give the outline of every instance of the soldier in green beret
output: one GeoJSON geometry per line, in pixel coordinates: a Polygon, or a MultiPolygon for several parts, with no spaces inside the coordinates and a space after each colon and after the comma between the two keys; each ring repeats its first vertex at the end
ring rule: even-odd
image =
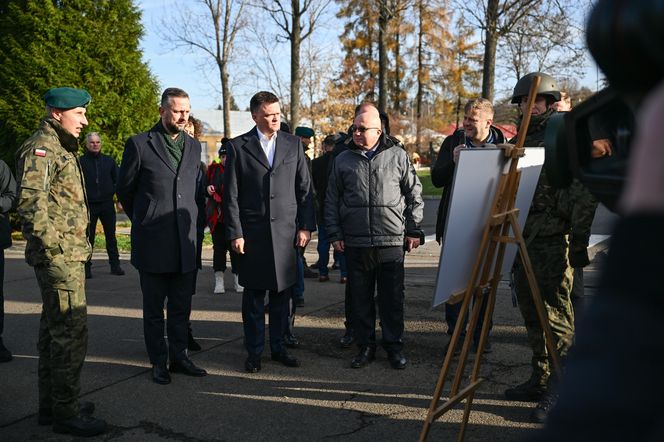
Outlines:
{"type": "Polygon", "coordinates": [[[63,87],[50,90],[44,95],[46,114],[38,130],[16,151],[18,183],[18,195],[17,212],[21,221],[23,234],[27,241],[25,254],[27,263],[33,266],[41,292],[43,302],[38,341],[39,363],[38,371],[39,403],[38,423],[44,425],[52,424],[55,433],[67,433],[79,436],[93,436],[106,431],[106,422],[91,416],[95,406],[89,402],[79,402],[80,374],[87,349],[87,316],[84,283],[84,263],[90,258],[91,250],[86,233],[89,217],[81,169],[76,153],[79,147],[77,139],[82,129],[87,126],[86,107],[92,99],[86,90],[63,87]]]}

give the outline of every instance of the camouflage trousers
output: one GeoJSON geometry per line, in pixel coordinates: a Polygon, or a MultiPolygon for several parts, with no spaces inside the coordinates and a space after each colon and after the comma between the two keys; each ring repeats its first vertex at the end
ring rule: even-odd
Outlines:
{"type": "Polygon", "coordinates": [[[53,269],[51,265],[39,265],[34,267],[43,302],[38,339],[39,362],[38,367],[39,409],[51,409],[55,419],[66,419],[77,415],[79,407],[78,398],[80,391],[80,374],[87,350],[88,331],[87,326],[87,313],[84,283],[85,279],[83,262],[67,262],[59,269],[53,269]]]}
{"type": "MultiPolygon", "coordinates": [[[[527,246],[528,253],[532,264],[534,275],[539,287],[540,293],[546,309],[546,313],[554,338],[556,347],[561,357],[565,357],[573,342],[574,334],[574,314],[570,296],[573,280],[573,270],[568,264],[567,257],[568,243],[565,236],[536,237],[527,246]]],[[[543,330],[540,323],[520,256],[517,256],[514,271],[516,285],[515,289],[520,310],[527,330],[528,340],[533,353],[531,362],[534,374],[545,383],[551,373],[543,330]]]]}

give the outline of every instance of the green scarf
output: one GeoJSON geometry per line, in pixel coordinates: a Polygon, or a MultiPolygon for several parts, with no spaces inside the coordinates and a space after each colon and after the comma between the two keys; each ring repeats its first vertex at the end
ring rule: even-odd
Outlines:
{"type": "Polygon", "coordinates": [[[177,137],[174,140],[169,133],[165,130],[160,121],[160,127],[164,140],[167,154],[174,168],[177,170],[182,158],[183,154],[185,138],[181,132],[179,132],[177,137]]]}

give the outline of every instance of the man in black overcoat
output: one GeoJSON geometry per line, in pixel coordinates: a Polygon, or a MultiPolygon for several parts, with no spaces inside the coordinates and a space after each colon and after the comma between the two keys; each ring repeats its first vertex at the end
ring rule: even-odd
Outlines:
{"type": "Polygon", "coordinates": [[[117,194],[131,222],[131,263],[139,272],[143,296],[144,336],[151,364],[153,381],[160,384],[169,384],[171,379],[165,363],[170,360],[170,371],[193,376],[205,376],[206,372],[192,363],[187,354],[188,332],[188,320],[197,260],[197,238],[196,221],[198,216],[197,181],[200,172],[201,144],[183,131],[190,113],[189,97],[184,90],[169,87],[163,92],[160,107],[160,121],[149,131],[129,138],[126,143],[118,179],[117,194]],[[164,320],[163,309],[167,297],[167,324],[168,346],[164,338],[164,320]]]}
{"type": "Polygon", "coordinates": [[[249,354],[244,366],[249,373],[261,370],[260,356],[264,348],[264,296],[269,291],[269,320],[271,358],[287,366],[299,366],[299,361],[287,353],[282,339],[287,328],[289,298],[296,279],[296,247],[305,247],[316,225],[310,176],[300,139],[280,130],[281,113],[278,98],[270,92],[257,92],[250,101],[250,109],[256,125],[253,129],[229,142],[224,181],[225,192],[223,206],[228,238],[234,251],[239,254],[239,281],[244,288],[242,310],[246,349],[249,354]]]}

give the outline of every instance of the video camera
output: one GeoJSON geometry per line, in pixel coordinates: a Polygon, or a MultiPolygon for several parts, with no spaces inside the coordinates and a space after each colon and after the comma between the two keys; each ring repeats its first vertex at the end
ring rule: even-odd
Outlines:
{"type": "Polygon", "coordinates": [[[664,28],[661,24],[664,17],[664,2],[659,0],[643,0],[638,2],[625,0],[598,0],[587,21],[586,38],[588,47],[596,62],[608,79],[609,87],[597,93],[569,112],[555,115],[549,120],[545,139],[546,157],[545,166],[548,178],[556,187],[568,187],[574,177],[578,178],[597,198],[614,212],[624,184],[630,153],[631,142],[636,129],[635,115],[644,97],[664,79],[664,28]],[[593,151],[593,142],[608,140],[611,147],[610,155],[593,151]]]}

